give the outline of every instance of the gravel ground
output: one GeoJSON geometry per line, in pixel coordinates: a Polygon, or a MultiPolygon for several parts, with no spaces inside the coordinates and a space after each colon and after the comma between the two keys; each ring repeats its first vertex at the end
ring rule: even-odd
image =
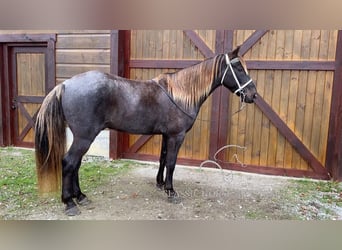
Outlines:
{"type": "Polygon", "coordinates": [[[86,193],[93,202],[89,205],[81,208],[81,214],[74,217],[69,217],[63,214],[63,206],[58,200],[47,205],[42,204],[24,213],[17,215],[15,219],[42,220],[214,220],[237,219],[274,219],[278,220],[291,219],[309,220],[314,219],[342,219],[341,209],[335,205],[327,212],[326,206],[321,204],[318,200],[306,200],[288,190],[293,184],[293,179],[289,178],[261,175],[214,169],[177,166],[174,175],[174,186],[181,198],[179,205],[167,202],[166,194],[155,187],[155,176],[157,172],[157,164],[142,164],[136,163],[130,170],[112,178],[108,183],[86,193]]]}

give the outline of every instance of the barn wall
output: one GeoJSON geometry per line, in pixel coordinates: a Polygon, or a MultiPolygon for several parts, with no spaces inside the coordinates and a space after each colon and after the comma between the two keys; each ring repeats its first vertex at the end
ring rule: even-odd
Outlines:
{"type": "Polygon", "coordinates": [[[56,52],[56,79],[58,83],[77,74],[90,70],[98,70],[109,73],[110,71],[110,31],[97,31],[57,31],[56,52]]]}
{"type": "Polygon", "coordinates": [[[35,30],[0,30],[0,34],[48,34],[55,33],[57,34],[56,45],[56,79],[58,83],[76,74],[95,69],[105,72],[109,72],[110,68],[110,30],[35,30]]]}

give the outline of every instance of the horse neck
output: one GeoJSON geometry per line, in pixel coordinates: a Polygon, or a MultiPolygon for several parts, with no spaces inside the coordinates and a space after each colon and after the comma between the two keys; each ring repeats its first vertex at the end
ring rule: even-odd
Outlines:
{"type": "Polygon", "coordinates": [[[197,107],[199,108],[207,98],[219,85],[217,80],[217,76],[219,71],[218,61],[220,60],[220,56],[216,56],[193,66],[186,68],[174,73],[170,74],[166,74],[167,84],[167,88],[169,92],[173,97],[177,101],[183,104],[185,108],[197,107]]]}
{"type": "Polygon", "coordinates": [[[197,108],[200,109],[200,108],[207,99],[216,89],[222,85],[221,83],[222,67],[222,62],[224,59],[224,55],[217,55],[217,56],[213,58],[214,68],[213,73],[213,77],[211,83],[210,91],[202,96],[201,100],[199,101],[198,106],[197,108]]]}

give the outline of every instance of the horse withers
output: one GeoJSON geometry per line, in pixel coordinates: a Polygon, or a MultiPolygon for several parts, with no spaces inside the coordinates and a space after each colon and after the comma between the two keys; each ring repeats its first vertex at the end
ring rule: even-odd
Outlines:
{"type": "Polygon", "coordinates": [[[178,196],[173,187],[173,175],[179,149],[183,142],[185,135],[192,127],[202,105],[209,95],[217,88],[222,85],[240,97],[243,102],[252,103],[257,95],[255,84],[249,75],[243,58],[238,56],[238,48],[230,53],[217,55],[202,62],[174,73],[162,74],[153,79],[145,81],[132,80],[96,71],[91,71],[77,75],[56,86],[45,98],[38,114],[35,127],[35,141],[38,187],[41,192],[56,192],[62,186],[62,200],[66,207],[64,212],[68,215],[78,215],[80,211],[76,204],[86,204],[90,202],[85,194],[81,192],[78,173],[83,155],[87,152],[92,142],[101,130],[108,128],[135,134],[162,134],[162,141],[159,168],[156,179],[156,186],[164,189],[170,202],[177,200],[178,196]],[[65,129],[67,123],[73,134],[73,141],[69,150],[65,153],[65,129]]]}

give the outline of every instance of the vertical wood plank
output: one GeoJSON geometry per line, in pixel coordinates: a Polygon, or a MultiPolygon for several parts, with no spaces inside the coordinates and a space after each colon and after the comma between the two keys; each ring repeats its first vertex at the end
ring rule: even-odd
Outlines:
{"type": "MultiPolygon", "coordinates": [[[[295,131],[296,109],[297,103],[297,99],[299,75],[299,71],[291,71],[289,87],[288,109],[287,112],[287,124],[292,131],[295,131]]],[[[289,142],[287,140],[285,145],[284,162],[284,166],[286,167],[293,168],[292,161],[293,149],[289,142]]]]}
{"type": "Polygon", "coordinates": [[[321,117],[322,121],[320,135],[321,133],[321,137],[319,145],[319,150],[320,154],[319,158],[323,164],[326,162],[326,157],[328,153],[327,150],[328,139],[329,127],[330,112],[329,111],[331,107],[332,95],[332,90],[334,74],[333,72],[326,72],[325,76],[324,87],[323,100],[321,117]]]}
{"type": "Polygon", "coordinates": [[[311,148],[311,141],[313,117],[314,111],[315,93],[316,85],[317,73],[315,72],[310,71],[309,73],[308,71],[308,78],[305,101],[304,121],[303,138],[303,143],[309,148],[311,148]]]}

